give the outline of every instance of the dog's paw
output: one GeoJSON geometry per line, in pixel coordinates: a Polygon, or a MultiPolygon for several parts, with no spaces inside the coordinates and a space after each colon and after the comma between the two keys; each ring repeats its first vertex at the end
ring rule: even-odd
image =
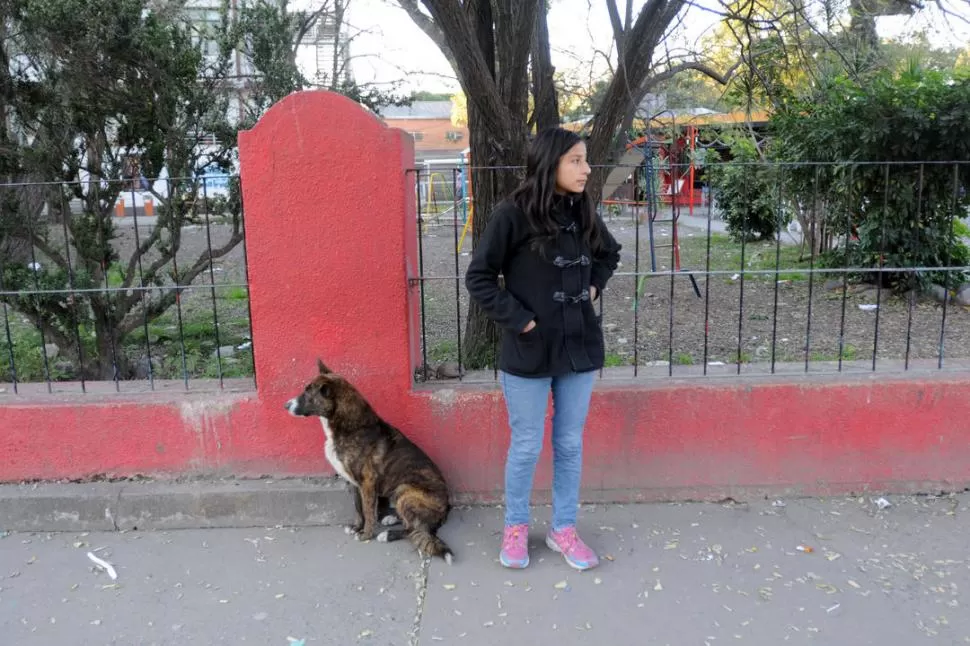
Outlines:
{"type": "Polygon", "coordinates": [[[374,539],[374,534],[371,532],[359,531],[354,534],[355,539],[360,542],[366,542],[374,539]]]}
{"type": "Polygon", "coordinates": [[[353,535],[355,536],[360,533],[363,527],[359,527],[351,525],[345,525],[344,530],[345,534],[349,535],[353,535]]]}
{"type": "Polygon", "coordinates": [[[393,514],[389,514],[380,520],[380,524],[385,527],[388,527],[400,524],[400,519],[397,515],[393,514]]]}

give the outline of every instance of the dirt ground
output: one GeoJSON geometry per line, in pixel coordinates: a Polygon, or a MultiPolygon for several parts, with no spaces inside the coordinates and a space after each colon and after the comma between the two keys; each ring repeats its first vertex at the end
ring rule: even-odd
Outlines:
{"type": "MultiPolygon", "coordinates": [[[[621,265],[605,292],[602,306],[608,366],[669,366],[675,375],[684,366],[736,364],[740,356],[742,372],[759,364],[809,362],[809,367],[839,360],[871,369],[873,357],[888,371],[893,360],[937,360],[940,355],[942,330],[944,359],[970,358],[970,309],[949,303],[943,328],[943,305],[924,295],[911,300],[849,277],[843,295],[843,270],[808,270],[810,259],[799,260],[799,247],[787,243],[780,247],[777,282],[775,278],[776,243],[747,243],[744,264],[746,273],[741,277],[741,248],[722,234],[712,234],[709,275],[707,231],[680,225],[682,272],[671,275],[670,225],[655,225],[657,274],[650,275],[650,247],[647,224],[637,227],[631,217],[607,221],[611,231],[623,246],[621,265]],[[696,280],[699,297],[692,287],[690,275],[696,280]]],[[[470,258],[471,240],[469,235],[456,259],[454,226],[446,223],[426,227],[422,242],[425,281],[426,331],[429,364],[457,360],[458,333],[468,309],[468,297],[462,281],[453,278],[464,273],[470,258]]]]}

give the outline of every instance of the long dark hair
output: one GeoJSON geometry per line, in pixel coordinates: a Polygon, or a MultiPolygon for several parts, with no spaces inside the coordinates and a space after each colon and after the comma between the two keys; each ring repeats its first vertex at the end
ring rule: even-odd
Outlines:
{"type": "MultiPolygon", "coordinates": [[[[549,128],[539,133],[532,142],[528,151],[526,177],[510,198],[524,213],[531,228],[536,234],[535,241],[540,251],[560,234],[560,227],[552,217],[556,195],[556,176],[560,159],[574,146],[583,141],[577,134],[562,128],[549,128]]],[[[580,223],[583,238],[594,254],[602,250],[603,242],[593,201],[585,190],[579,194],[570,194],[570,199],[579,201],[580,223]]]]}

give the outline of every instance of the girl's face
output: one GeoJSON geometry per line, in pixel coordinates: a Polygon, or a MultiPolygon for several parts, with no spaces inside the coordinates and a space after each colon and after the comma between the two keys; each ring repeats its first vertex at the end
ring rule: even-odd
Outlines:
{"type": "Polygon", "coordinates": [[[576,144],[560,158],[556,173],[556,191],[560,193],[582,193],[585,189],[587,180],[591,170],[586,158],[586,148],[585,143],[581,142],[576,144]]]}

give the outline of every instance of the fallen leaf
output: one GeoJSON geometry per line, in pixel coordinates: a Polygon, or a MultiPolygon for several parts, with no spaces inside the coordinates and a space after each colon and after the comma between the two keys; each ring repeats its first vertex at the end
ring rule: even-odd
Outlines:
{"type": "Polygon", "coordinates": [[[657,591],[662,591],[663,587],[660,581],[658,579],[655,586],[654,585],[654,590],[657,591]]]}
{"type": "Polygon", "coordinates": [[[456,589],[456,585],[454,584],[443,584],[443,588],[446,590],[450,591],[456,589]]]}
{"type": "Polygon", "coordinates": [[[561,590],[566,589],[568,585],[567,581],[564,580],[559,582],[554,585],[555,588],[561,590]]]}

